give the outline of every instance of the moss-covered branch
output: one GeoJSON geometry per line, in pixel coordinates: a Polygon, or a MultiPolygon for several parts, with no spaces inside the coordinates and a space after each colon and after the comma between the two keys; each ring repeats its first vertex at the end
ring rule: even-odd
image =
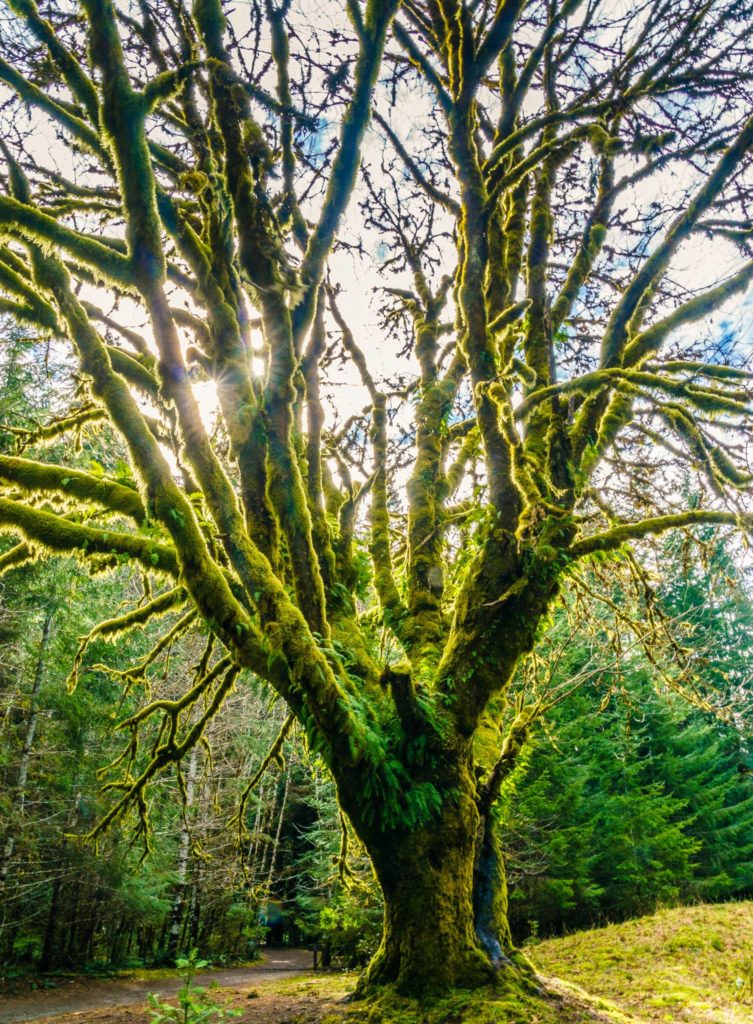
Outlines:
{"type": "Polygon", "coordinates": [[[35,207],[8,196],[0,195],[0,227],[11,228],[25,239],[43,244],[50,243],[65,252],[89,269],[96,279],[104,283],[129,290],[133,288],[134,278],[131,261],[113,248],[64,225],[35,207]]]}
{"type": "Polygon", "coordinates": [[[35,549],[29,544],[25,542],[21,542],[16,544],[0,555],[0,575],[11,569],[34,560],[36,553],[35,549]]]}
{"type": "Polygon", "coordinates": [[[135,780],[129,776],[125,782],[106,784],[104,790],[123,790],[124,794],[100,820],[87,838],[95,839],[135,806],[139,809],[142,830],[146,828],[147,814],[144,791],[149,781],[168,765],[178,763],[200,739],[209,721],[218,713],[227,695],[235,684],[240,668],[236,665],[230,664],[225,670],[211,695],[203,712],[181,737],[177,735],[178,717],[172,718],[172,727],[161,740],[147,766],[135,780]]]}
{"type": "MultiPolygon", "coordinates": [[[[249,539],[233,488],[209,441],[185,369],[180,342],[163,288],[165,269],[155,183],[145,140],[143,110],[128,78],[111,0],[86,0],[94,58],[102,74],[104,98],[103,119],[115,154],[122,187],[128,242],[134,265],[135,279],[147,305],[160,354],[160,370],[163,389],[176,405],[187,454],[232,563],[252,601],[258,608],[266,631],[263,637],[232,593],[218,564],[211,556],[190,505],[173,482],[167,465],[149,437],[152,458],[148,458],[138,410],[125,410],[125,396],[116,390],[90,331],[84,328],[74,297],[58,288],[60,299],[72,323],[72,335],[82,332],[86,350],[98,373],[98,381],[111,403],[113,417],[130,441],[135,465],[153,494],[154,514],[173,536],[181,558],[182,578],[196,605],[240,665],[251,667],[274,685],[303,720],[311,741],[328,757],[336,747],[343,758],[353,758],[360,747],[351,713],[335,674],[310,633],[301,611],[292,603],[268,561],[249,539]],[[136,115],[131,122],[122,120],[130,110],[136,115]]],[[[221,53],[224,18],[218,4],[203,0],[196,12],[206,44],[221,53]]],[[[270,301],[282,297],[270,291],[270,301]]]]}
{"type": "Polygon", "coordinates": [[[518,764],[520,755],[528,739],[533,722],[543,709],[538,703],[522,706],[508,727],[497,760],[479,788],[479,809],[482,817],[486,817],[499,797],[504,783],[518,764]]]}
{"type": "Polygon", "coordinates": [[[53,441],[68,433],[81,431],[84,426],[101,421],[106,418],[106,412],[102,407],[92,404],[87,404],[80,408],[74,409],[50,422],[31,429],[12,427],[5,428],[16,436],[19,451],[33,445],[53,441]]]}
{"type": "MultiPolygon", "coordinates": [[[[607,368],[618,366],[624,361],[625,351],[631,331],[631,325],[651,291],[666,272],[675,253],[692,232],[700,219],[712,206],[753,145],[753,117],[750,116],[685,208],[671,223],[661,241],[644,261],[627,286],[611,314],[602,339],[600,358],[601,366],[607,368]]],[[[597,452],[589,451],[587,471],[592,471],[599,450],[603,451],[613,438],[617,425],[624,422],[625,410],[608,412],[608,396],[597,395],[584,404],[575,421],[571,433],[574,458],[580,463],[588,446],[599,440],[597,452]],[[609,418],[607,429],[602,429],[601,421],[605,417],[609,418]]]]}
{"type": "Polygon", "coordinates": [[[699,320],[709,315],[731,297],[745,290],[753,279],[753,261],[748,261],[737,273],[714,287],[704,291],[678,306],[673,312],[638,334],[630,340],[626,348],[623,361],[626,366],[640,366],[643,361],[657,353],[668,336],[679,328],[699,320]]]}
{"type": "MultiPolygon", "coordinates": [[[[556,129],[550,128],[544,136],[542,148],[551,149],[539,168],[531,201],[530,225],[529,230],[530,238],[526,260],[528,309],[527,328],[522,342],[526,368],[531,378],[525,389],[526,393],[550,385],[553,363],[553,335],[547,288],[550,254],[550,242],[554,220],[552,201],[558,165],[553,148],[556,141],[556,129]]],[[[535,414],[528,417],[525,422],[524,453],[537,467],[542,486],[550,479],[554,482],[552,467],[548,465],[550,430],[559,433],[562,427],[560,410],[555,402],[540,405],[535,414]]],[[[547,85],[550,77],[547,58],[547,85]]]]}
{"type": "Polygon", "coordinates": [[[88,647],[92,640],[98,637],[113,639],[136,628],[142,628],[154,619],[163,615],[186,602],[187,596],[185,589],[179,586],[167,589],[152,599],[121,615],[98,623],[89,633],[80,640],[68,679],[68,691],[74,690],[78,682],[82,661],[88,647]]]}
{"type": "Polygon", "coordinates": [[[316,295],[335,236],[353,190],[360,158],[361,146],[370,116],[372,94],[380,69],[386,37],[394,15],[399,6],[399,0],[367,0],[363,21],[363,34],[354,72],[354,85],[353,94],[343,119],[339,148],[330,173],[326,194],[318,222],[309,239],[300,272],[304,292],[295,309],[293,328],[298,345],[311,324],[315,309],[316,295]]]}
{"type": "MultiPolygon", "coordinates": [[[[704,376],[703,371],[689,371],[689,380],[679,380],[667,374],[663,365],[658,365],[653,371],[616,368],[597,370],[565,382],[540,388],[530,393],[515,410],[515,419],[523,420],[540,405],[550,400],[553,396],[575,394],[586,396],[603,392],[617,385],[624,384],[626,392],[630,390],[634,392],[658,390],[674,397],[685,399],[700,410],[724,412],[740,416],[749,413],[749,395],[744,389],[727,390],[719,386],[699,384],[695,377],[704,376]]],[[[737,378],[730,376],[723,380],[725,384],[737,378]]],[[[708,367],[708,373],[713,376],[714,367],[708,367]]],[[[727,369],[720,366],[719,371],[727,369]]]]}
{"type": "MultiPolygon", "coordinates": [[[[551,330],[556,333],[569,315],[581,289],[588,279],[601,252],[606,238],[608,225],[616,194],[614,188],[614,155],[603,151],[600,161],[597,196],[584,228],[581,242],[561,289],[551,308],[551,330]]],[[[611,134],[615,133],[615,127],[611,126],[611,134]]]]}
{"type": "Polygon", "coordinates": [[[611,529],[576,541],[570,547],[568,553],[572,558],[579,558],[596,553],[617,550],[623,545],[648,536],[658,535],[673,529],[691,528],[695,526],[714,525],[728,525],[749,532],[753,526],[753,516],[725,511],[695,509],[680,513],[653,517],[633,523],[622,524],[611,529]]]}
{"type": "Polygon", "coordinates": [[[415,41],[410,30],[405,28],[400,22],[396,21],[393,29],[395,38],[404,49],[410,61],[420,72],[422,76],[431,86],[443,111],[449,114],[452,102],[445,83],[427,55],[415,41]]]}
{"type": "Polygon", "coordinates": [[[96,131],[88,124],[56,101],[47,93],[31,82],[5,61],[0,58],[0,80],[14,90],[24,102],[41,110],[65,129],[87,149],[96,156],[106,161],[106,156],[96,131]]]}
{"type": "Polygon", "coordinates": [[[331,531],[325,513],[325,504],[322,457],[322,433],[325,420],[325,411],[321,399],[319,382],[320,362],[326,348],[325,307],[325,289],[320,288],[310,341],[301,365],[305,388],[307,429],[306,436],[306,485],[309,507],[312,520],[312,531],[321,573],[327,597],[328,610],[336,611],[338,606],[336,582],[336,562],[331,531]]]}
{"type": "Polygon", "coordinates": [[[469,66],[464,69],[463,80],[463,92],[468,98],[472,97],[488,71],[509,42],[519,15],[524,6],[523,0],[504,0],[497,4],[497,9],[489,29],[482,40],[469,66]]]}
{"type": "MultiPolygon", "coordinates": [[[[262,311],[262,322],[270,358],[263,399],[266,434],[267,478],[266,489],[289,549],[297,600],[311,629],[323,637],[329,635],[324,587],[313,543],[312,525],[293,441],[293,380],[297,367],[299,353],[294,340],[290,313],[284,296],[289,281],[287,264],[271,209],[257,194],[264,186],[268,159],[261,129],[252,118],[247,100],[240,103],[224,41],[225,21],[219,0],[202,0],[194,5],[194,14],[213,68],[212,84],[215,115],[222,134],[226,163],[227,188],[233,203],[239,241],[239,257],[262,311]],[[257,156],[249,162],[247,144],[249,136],[254,138],[257,156]]],[[[253,450],[258,464],[258,446],[253,450]]]]}
{"type": "Polygon", "coordinates": [[[290,714],[286,718],[278,734],[258,768],[245,787],[238,802],[238,809],[228,825],[237,824],[239,843],[246,838],[245,821],[245,814],[249,798],[267,770],[274,763],[283,766],[282,751],[286,740],[296,720],[294,715],[290,714]]]}
{"type": "Polygon", "coordinates": [[[413,663],[423,668],[427,665],[434,667],[439,659],[445,630],[442,607],[443,581],[441,514],[442,510],[442,472],[443,438],[460,378],[451,375],[439,380],[437,368],[440,315],[445,304],[449,278],[435,294],[430,291],[417,258],[412,257],[414,280],[422,304],[413,306],[415,349],[421,372],[421,386],[415,415],[416,431],[415,462],[407,487],[408,507],[407,567],[408,583],[407,603],[411,614],[402,631],[403,642],[413,663]]]}
{"type": "Polygon", "coordinates": [[[461,261],[457,299],[463,321],[462,349],[467,361],[473,387],[475,408],[484,450],[491,502],[509,528],[514,531],[520,510],[520,496],[514,481],[510,448],[500,425],[501,409],[491,392],[491,385],[498,378],[497,349],[489,327],[486,297],[486,269],[488,264],[489,220],[488,198],[479,162],[470,110],[454,106],[450,118],[450,138],[453,159],[461,189],[462,217],[460,226],[461,238],[461,261]]]}
{"type": "Polygon", "coordinates": [[[285,19],[286,9],[285,5],[277,9],[272,2],[267,2],[267,12],[270,23],[272,42],[272,54],[277,70],[277,95],[279,103],[281,121],[280,142],[282,153],[283,192],[282,205],[282,221],[289,220],[298,246],[305,252],[309,234],[308,226],[300,208],[296,191],[296,158],[294,144],[294,127],[293,104],[290,79],[290,50],[285,19]]]}
{"type": "Polygon", "coordinates": [[[386,398],[377,388],[369,370],[364,353],[356,342],[338,307],[334,293],[330,290],[329,299],[333,316],[342,333],[344,347],[352,359],[371,398],[372,404],[369,438],[372,446],[373,467],[371,488],[370,527],[371,532],[370,549],[374,571],[374,584],[381,606],[385,622],[400,636],[408,611],[402,600],[395,580],[392,553],[388,491],[387,446],[388,442],[386,398]]]}
{"type": "Polygon", "coordinates": [[[47,493],[51,491],[64,494],[85,503],[91,502],[102,506],[110,512],[128,516],[138,524],[142,524],[147,514],[141,498],[136,490],[104,477],[97,477],[83,471],[24,459],[0,455],[0,481],[9,482],[22,491],[47,493]]]}
{"type": "Polygon", "coordinates": [[[61,73],[76,99],[84,108],[92,125],[98,124],[99,106],[96,88],[79,61],[63,43],[50,22],[42,17],[34,0],[10,0],[10,7],[24,19],[30,31],[48,50],[55,66],[61,73]]]}
{"type": "Polygon", "coordinates": [[[40,508],[36,508],[18,501],[0,498],[0,526],[23,535],[26,539],[42,549],[52,552],[77,553],[83,556],[97,555],[112,556],[116,562],[122,558],[135,560],[151,571],[160,571],[176,577],[179,571],[176,553],[173,547],[152,541],[142,536],[94,527],[77,523],[40,508]]]}

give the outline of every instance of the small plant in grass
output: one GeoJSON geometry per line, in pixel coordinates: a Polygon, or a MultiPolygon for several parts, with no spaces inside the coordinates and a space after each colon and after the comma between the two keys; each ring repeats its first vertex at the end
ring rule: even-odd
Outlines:
{"type": "Polygon", "coordinates": [[[739,1002],[747,1001],[748,998],[753,997],[753,957],[750,957],[738,963],[738,975],[735,981],[736,997],[739,1002]]]}
{"type": "Polygon", "coordinates": [[[196,972],[208,966],[208,961],[197,959],[197,950],[193,949],[187,958],[177,959],[176,965],[184,974],[184,985],[178,990],[178,1006],[160,1001],[158,996],[152,993],[147,994],[150,1008],[149,1024],[219,1024],[241,1016],[241,1011],[223,1008],[207,997],[207,993],[217,986],[199,986],[192,984],[196,972]]]}

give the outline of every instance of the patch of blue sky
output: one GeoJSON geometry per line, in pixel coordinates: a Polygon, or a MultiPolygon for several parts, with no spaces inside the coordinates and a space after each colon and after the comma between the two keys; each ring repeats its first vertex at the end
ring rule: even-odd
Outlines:
{"type": "Polygon", "coordinates": [[[337,138],[340,130],[340,122],[321,117],[317,120],[316,127],[310,130],[300,142],[301,147],[307,158],[313,165],[320,166],[324,164],[326,156],[331,148],[333,140],[337,138]]]}

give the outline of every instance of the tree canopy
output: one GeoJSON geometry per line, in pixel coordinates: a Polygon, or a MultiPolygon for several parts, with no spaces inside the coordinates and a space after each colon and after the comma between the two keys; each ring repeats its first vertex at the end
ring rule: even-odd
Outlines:
{"type": "Polygon", "coordinates": [[[746,439],[750,424],[748,352],[729,319],[708,330],[709,317],[745,291],[752,277],[750,202],[753,131],[749,4],[668,2],[404,0],[312,4],[269,0],[235,10],[218,0],[37,5],[34,0],[10,0],[0,42],[5,190],[0,197],[0,307],[41,343],[50,338],[75,355],[75,397],[26,438],[36,443],[107,426],[119,468],[100,472],[17,454],[0,456],[0,527],[18,540],[1,558],[5,569],[53,552],[74,552],[98,570],[129,563],[144,575],[143,599],[97,626],[73,659],[71,685],[85,667],[89,638],[113,637],[180,609],[154,650],[198,622],[210,633],[200,670],[179,698],[157,698],[119,725],[130,736],[101,829],[135,806],[145,816],[147,783],[191,750],[245,669],[277,691],[335,777],[340,805],[369,852],[386,901],[385,938],[367,977],[408,987],[487,978],[491,962],[508,966],[512,956],[499,851],[486,824],[501,781],[538,708],[500,715],[516,667],[585,560],[618,553],[649,586],[640,542],[651,536],[715,523],[750,531],[746,439]],[[378,275],[374,325],[362,314],[359,279],[378,275]],[[497,724],[500,759],[482,757],[475,736],[497,724]],[[147,752],[138,740],[156,722],[158,735],[147,752]],[[359,399],[345,411],[341,395],[356,383],[359,399]],[[483,928],[473,907],[485,885],[483,928]]]}

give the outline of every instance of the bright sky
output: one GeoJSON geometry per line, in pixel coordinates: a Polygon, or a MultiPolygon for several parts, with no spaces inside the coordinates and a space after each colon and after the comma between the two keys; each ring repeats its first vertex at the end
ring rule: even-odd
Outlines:
{"type": "MultiPolygon", "coordinates": [[[[392,377],[406,362],[398,360],[397,352],[403,341],[382,330],[378,314],[380,291],[385,284],[407,286],[410,281],[380,276],[380,239],[373,230],[366,230],[357,203],[366,194],[361,183],[351,201],[342,232],[345,239],[362,241],[364,255],[357,257],[346,251],[335,252],[330,260],[331,280],[343,288],[339,302],[359,344],[367,353],[373,374],[378,380],[392,377]]],[[[724,242],[712,243],[696,235],[682,250],[673,264],[672,277],[692,290],[724,278],[741,266],[744,259],[734,247],[724,242]]],[[[707,337],[711,348],[715,339],[734,333],[739,344],[748,352],[753,346],[753,318],[750,294],[744,299],[735,296],[706,323],[693,326],[694,337],[707,337]]],[[[418,137],[416,129],[429,113],[431,98],[414,84],[401,87],[391,116],[393,125],[409,149],[414,148],[418,137]]],[[[72,177],[77,172],[70,151],[51,129],[43,117],[34,114],[34,131],[28,143],[30,155],[41,164],[51,165],[64,176],[72,177]]],[[[340,422],[364,408],[368,396],[350,362],[331,372],[332,415],[340,422]]],[[[642,209],[653,199],[668,195],[687,185],[693,169],[673,166],[665,172],[642,183],[634,189],[629,201],[642,209]]],[[[299,0],[297,7],[325,39],[328,27],[348,30],[342,4],[334,0],[299,0]]],[[[374,174],[378,176],[383,144],[378,131],[369,132],[364,148],[364,160],[374,174]]],[[[140,309],[124,298],[119,304],[115,318],[148,334],[140,309]]],[[[195,387],[208,421],[216,407],[213,382],[198,382],[195,387]]],[[[109,312],[108,299],[94,288],[85,287],[82,294],[109,312]]],[[[234,18],[240,35],[243,30],[247,7],[237,3],[234,18]]],[[[385,114],[391,102],[384,89],[377,90],[378,108],[385,114]]],[[[452,270],[454,253],[448,243],[446,270],[452,270]]],[[[635,168],[634,157],[623,157],[624,169],[635,168]]],[[[316,202],[306,212],[314,219],[318,213],[316,202]]],[[[623,6],[615,0],[615,11],[623,6]]]]}

